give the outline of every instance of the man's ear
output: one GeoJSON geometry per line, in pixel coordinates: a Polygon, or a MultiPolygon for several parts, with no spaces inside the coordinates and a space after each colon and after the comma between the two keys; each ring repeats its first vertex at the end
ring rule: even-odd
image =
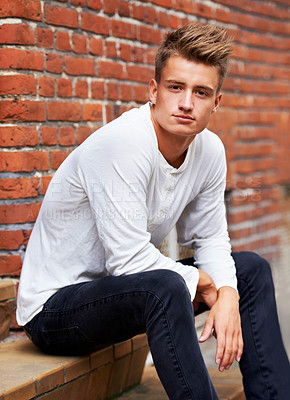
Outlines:
{"type": "Polygon", "coordinates": [[[157,92],[157,83],[155,79],[151,79],[149,83],[149,98],[152,104],[156,104],[157,92]]]}
{"type": "Polygon", "coordinates": [[[218,109],[220,105],[222,96],[222,94],[220,93],[216,96],[215,100],[215,104],[213,110],[212,108],[212,113],[215,113],[218,109]]]}

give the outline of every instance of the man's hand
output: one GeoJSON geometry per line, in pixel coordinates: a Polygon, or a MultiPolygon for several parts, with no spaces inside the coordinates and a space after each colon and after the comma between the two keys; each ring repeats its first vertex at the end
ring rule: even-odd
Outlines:
{"type": "Polygon", "coordinates": [[[200,343],[206,341],[209,337],[212,331],[214,330],[214,335],[217,339],[216,362],[219,366],[219,370],[229,369],[235,358],[239,363],[243,350],[243,343],[241,325],[239,310],[239,297],[236,291],[230,287],[223,287],[218,290],[217,300],[210,311],[202,333],[199,339],[200,343]]]}

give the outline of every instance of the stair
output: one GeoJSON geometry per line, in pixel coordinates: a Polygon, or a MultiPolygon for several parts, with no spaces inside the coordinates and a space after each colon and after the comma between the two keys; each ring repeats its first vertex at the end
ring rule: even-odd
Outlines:
{"type": "Polygon", "coordinates": [[[145,334],[81,357],[53,356],[44,354],[27,339],[13,341],[0,344],[0,400],[26,400],[33,399],[54,400],[104,400],[120,394],[125,390],[140,383],[144,366],[148,352],[147,338],[145,334]]]}
{"type": "MultiPolygon", "coordinates": [[[[169,400],[158,377],[154,366],[150,365],[145,367],[141,383],[140,385],[116,398],[116,400],[169,400]]],[[[246,398],[244,394],[242,383],[242,378],[239,370],[236,366],[235,368],[221,373],[215,368],[209,368],[209,373],[210,375],[220,400],[245,400],[246,398]]]]}

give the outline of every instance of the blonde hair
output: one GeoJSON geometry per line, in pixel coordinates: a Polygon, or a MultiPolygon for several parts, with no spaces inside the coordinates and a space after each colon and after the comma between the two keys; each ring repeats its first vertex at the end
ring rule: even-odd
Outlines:
{"type": "Polygon", "coordinates": [[[210,24],[202,25],[198,23],[191,23],[175,31],[168,33],[164,41],[160,46],[157,52],[155,62],[155,79],[159,84],[162,71],[165,66],[168,59],[172,56],[181,56],[189,60],[208,65],[217,67],[219,75],[219,84],[217,92],[220,90],[226,75],[228,67],[232,44],[232,40],[228,35],[225,29],[210,24]]]}

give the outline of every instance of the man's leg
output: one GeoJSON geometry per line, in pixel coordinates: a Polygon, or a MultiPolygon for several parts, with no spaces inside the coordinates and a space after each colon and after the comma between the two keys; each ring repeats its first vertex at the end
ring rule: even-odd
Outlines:
{"type": "Polygon", "coordinates": [[[288,400],[290,395],[290,368],[288,358],[283,345],[277,314],[273,282],[270,267],[266,260],[254,253],[248,252],[232,253],[236,264],[238,283],[238,288],[240,296],[240,307],[244,344],[244,352],[240,362],[240,366],[243,376],[245,394],[248,400],[288,400]]]}
{"type": "Polygon", "coordinates": [[[35,344],[47,352],[57,354],[82,354],[129,338],[139,333],[146,332],[154,362],[161,381],[170,399],[174,400],[199,399],[205,400],[218,399],[210,379],[201,354],[195,329],[193,308],[188,290],[184,280],[179,274],[168,270],[159,270],[117,277],[109,276],[89,282],[73,285],[60,290],[46,302],[43,309],[26,327],[30,333],[35,344]]]}

